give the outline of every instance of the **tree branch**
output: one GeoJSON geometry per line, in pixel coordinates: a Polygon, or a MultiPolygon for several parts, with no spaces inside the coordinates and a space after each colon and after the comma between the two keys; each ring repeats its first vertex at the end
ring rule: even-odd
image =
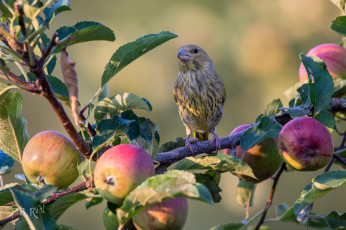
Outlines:
{"type": "MultiPolygon", "coordinates": [[[[207,141],[196,142],[191,145],[193,152],[191,152],[188,148],[184,147],[178,148],[167,152],[159,153],[157,157],[153,160],[158,162],[161,164],[171,164],[176,162],[186,157],[193,156],[204,153],[210,153],[214,151],[215,151],[215,145],[210,145],[211,140],[207,141]]],[[[237,133],[230,136],[223,137],[219,139],[220,141],[220,149],[231,148],[235,148],[240,142],[240,140],[245,130],[242,131],[237,133]]]]}
{"type": "Polygon", "coordinates": [[[37,63],[34,67],[30,67],[30,71],[35,75],[40,85],[41,89],[41,96],[45,97],[49,102],[53,108],[61,122],[63,126],[69,135],[71,139],[77,148],[82,154],[86,158],[90,157],[91,151],[90,147],[84,141],[75,128],[73,124],[66,113],[62,105],[53,92],[41,65],[37,63]]]}
{"type": "Polygon", "coordinates": [[[281,175],[286,168],[286,163],[283,163],[274,177],[273,182],[273,184],[268,197],[267,200],[264,210],[264,211],[259,222],[258,223],[255,228],[255,230],[259,230],[261,226],[264,222],[267,212],[270,207],[271,206],[274,195],[276,188],[278,182],[281,175]]]}

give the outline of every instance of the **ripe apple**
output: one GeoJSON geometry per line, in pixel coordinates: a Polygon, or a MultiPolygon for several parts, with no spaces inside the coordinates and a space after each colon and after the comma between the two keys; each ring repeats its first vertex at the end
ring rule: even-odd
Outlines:
{"type": "Polygon", "coordinates": [[[60,189],[68,186],[74,182],[79,175],[77,167],[78,164],[81,160],[81,155],[69,138],[55,131],[43,131],[32,137],[25,147],[21,160],[23,169],[26,176],[32,183],[39,183],[54,185],[60,189]]]}
{"type": "Polygon", "coordinates": [[[183,228],[187,218],[188,208],[188,204],[187,199],[183,197],[184,198],[178,198],[170,200],[157,204],[139,212],[133,216],[133,222],[137,230],[178,230],[183,228]]]}
{"type": "Polygon", "coordinates": [[[121,204],[128,193],[147,178],[155,175],[154,165],[148,153],[143,149],[134,145],[126,144],[120,144],[109,149],[100,157],[95,166],[94,177],[95,185],[102,197],[115,204],[121,204]]]}
{"type": "Polygon", "coordinates": [[[280,155],[289,166],[297,170],[306,171],[312,171],[317,170],[327,165],[331,160],[334,150],[334,144],[331,135],[326,127],[321,123],[313,118],[305,117],[301,117],[292,120],[286,124],[281,131],[278,138],[278,147],[280,155]]]}
{"type": "MultiPolygon", "coordinates": [[[[242,160],[248,164],[252,168],[253,172],[257,179],[238,173],[236,175],[245,181],[253,183],[258,183],[269,178],[276,172],[283,162],[278,152],[277,146],[276,142],[278,141],[274,138],[265,138],[259,143],[245,153],[242,160]]],[[[246,124],[236,127],[230,134],[230,135],[234,134],[250,127],[252,125],[246,124]]],[[[236,157],[241,158],[243,154],[243,150],[239,144],[236,148],[236,157]]],[[[230,155],[230,149],[225,149],[224,154],[230,155]]]]}
{"type": "MultiPolygon", "coordinates": [[[[321,44],[311,49],[306,55],[307,56],[316,56],[323,60],[325,63],[329,72],[333,78],[337,78],[339,77],[346,78],[346,49],[339,45],[335,44],[321,44]]],[[[305,68],[301,62],[299,69],[299,75],[300,81],[308,80],[308,76],[306,71],[305,68]]]]}

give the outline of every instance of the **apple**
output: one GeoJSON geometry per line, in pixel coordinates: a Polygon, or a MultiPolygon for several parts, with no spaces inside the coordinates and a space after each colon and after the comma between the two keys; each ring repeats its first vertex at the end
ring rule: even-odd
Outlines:
{"type": "Polygon", "coordinates": [[[53,185],[59,188],[59,189],[67,187],[73,183],[79,175],[77,167],[81,160],[82,159],[80,154],[70,139],[60,133],[53,131],[43,131],[32,137],[27,144],[24,149],[21,161],[24,172],[26,176],[32,183],[39,184],[46,184],[53,185]]]}
{"type": "MultiPolygon", "coordinates": [[[[277,146],[276,142],[278,141],[274,138],[265,138],[259,143],[245,153],[242,159],[245,162],[250,166],[256,178],[254,178],[238,173],[235,174],[246,182],[257,183],[261,182],[265,180],[274,175],[283,162],[278,152],[277,146]]],[[[237,133],[241,131],[250,127],[252,125],[246,124],[237,127],[229,134],[231,135],[237,133]]],[[[239,144],[236,148],[236,156],[241,159],[243,152],[239,144]]],[[[230,149],[225,149],[223,154],[231,155],[230,149]]]]}
{"type": "Polygon", "coordinates": [[[105,152],[102,155],[98,160],[95,167],[94,174],[95,187],[96,187],[102,197],[111,202],[120,205],[129,192],[133,190],[133,189],[147,178],[155,175],[154,165],[149,154],[143,149],[134,145],[128,144],[120,144],[109,149],[105,152]]]}
{"type": "MultiPolygon", "coordinates": [[[[311,49],[306,55],[307,56],[316,56],[323,60],[325,63],[329,72],[333,78],[346,78],[346,49],[339,45],[335,44],[321,44],[311,49]]],[[[299,69],[299,75],[300,81],[308,80],[308,76],[306,71],[305,68],[301,62],[299,69]]]]}
{"type": "Polygon", "coordinates": [[[176,230],[183,229],[185,223],[187,218],[188,208],[188,203],[186,198],[182,197],[183,198],[178,198],[170,200],[154,205],[135,214],[132,219],[135,226],[137,230],[176,230]]]}
{"type": "Polygon", "coordinates": [[[326,127],[321,123],[313,118],[305,117],[301,117],[292,120],[285,124],[280,132],[277,143],[280,154],[284,160],[291,168],[302,171],[315,171],[327,165],[332,158],[334,150],[334,144],[331,135],[326,127]]]}

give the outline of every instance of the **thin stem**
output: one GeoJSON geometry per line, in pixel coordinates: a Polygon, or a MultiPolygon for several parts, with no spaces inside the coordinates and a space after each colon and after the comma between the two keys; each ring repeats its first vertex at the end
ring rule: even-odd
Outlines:
{"type": "Polygon", "coordinates": [[[272,187],[270,192],[265,206],[264,211],[259,222],[258,223],[255,228],[255,230],[259,230],[261,226],[264,222],[267,212],[270,207],[271,206],[274,195],[276,188],[278,182],[281,175],[286,168],[286,163],[283,163],[274,177],[274,179],[272,187]]]}
{"type": "Polygon", "coordinates": [[[49,55],[52,49],[56,44],[56,38],[58,34],[55,32],[52,36],[50,41],[47,47],[43,53],[41,59],[38,61],[41,63],[45,63],[46,59],[49,55]]]}
{"type": "Polygon", "coordinates": [[[30,83],[30,80],[23,68],[20,64],[21,63],[19,63],[16,61],[14,62],[15,64],[21,72],[28,83],[29,81],[30,83]]]}
{"type": "Polygon", "coordinates": [[[346,166],[346,160],[343,158],[334,153],[333,156],[335,159],[339,161],[346,166]]]}

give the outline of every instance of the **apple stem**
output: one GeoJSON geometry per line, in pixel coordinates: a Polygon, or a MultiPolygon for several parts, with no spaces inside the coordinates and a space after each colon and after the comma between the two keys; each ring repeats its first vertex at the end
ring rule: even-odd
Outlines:
{"type": "Polygon", "coordinates": [[[40,185],[38,184],[42,184],[46,185],[44,178],[44,176],[43,178],[40,174],[37,178],[37,184],[40,185]]]}
{"type": "Polygon", "coordinates": [[[116,184],[115,183],[114,177],[111,175],[109,176],[107,176],[106,179],[106,183],[112,185],[116,184]]]}
{"type": "Polygon", "coordinates": [[[268,196],[266,204],[262,215],[260,220],[257,225],[256,224],[255,230],[259,230],[261,226],[264,222],[267,212],[270,207],[272,203],[273,198],[276,188],[278,182],[281,175],[286,169],[286,163],[283,163],[279,169],[274,177],[274,179],[272,187],[268,196]]]}

